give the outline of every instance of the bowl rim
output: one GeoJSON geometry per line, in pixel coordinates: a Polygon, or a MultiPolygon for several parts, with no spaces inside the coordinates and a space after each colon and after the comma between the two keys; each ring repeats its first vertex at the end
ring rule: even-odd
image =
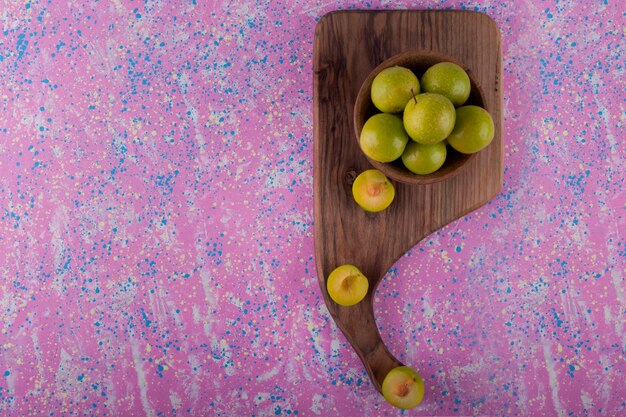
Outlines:
{"type": "MultiPolygon", "coordinates": [[[[373,107],[371,100],[371,85],[375,77],[384,69],[395,65],[406,66],[414,72],[415,62],[412,69],[409,61],[419,59],[433,61],[424,66],[429,67],[439,62],[452,62],[464,69],[470,78],[471,87],[470,100],[473,96],[481,102],[480,106],[486,109],[484,105],[485,101],[485,96],[479,82],[473,76],[472,71],[456,58],[441,52],[419,49],[413,49],[393,55],[384,60],[371,71],[362,83],[355,100],[353,110],[353,125],[358,147],[361,152],[360,137],[362,126],[367,119],[363,114],[368,107],[373,107]]],[[[477,153],[469,154],[463,154],[453,151],[453,159],[452,164],[445,165],[433,173],[425,175],[414,174],[405,167],[401,166],[401,162],[384,163],[376,161],[363,154],[374,168],[382,172],[389,178],[407,184],[423,185],[437,183],[458,176],[474,159],[477,153]]],[[[419,79],[423,74],[416,73],[419,79]]],[[[470,105],[474,103],[467,103],[462,105],[470,105]]],[[[452,154],[448,153],[448,157],[452,154]]]]}

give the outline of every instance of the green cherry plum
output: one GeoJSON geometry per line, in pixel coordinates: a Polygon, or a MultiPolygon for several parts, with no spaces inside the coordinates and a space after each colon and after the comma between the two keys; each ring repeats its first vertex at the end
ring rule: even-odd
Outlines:
{"type": "Polygon", "coordinates": [[[494,137],[494,125],[493,120],[489,112],[481,107],[472,105],[460,107],[456,109],[456,123],[453,130],[447,139],[450,146],[459,152],[465,154],[469,154],[477,152],[489,145],[494,137]]]}
{"type": "Polygon", "coordinates": [[[410,138],[419,143],[424,144],[434,144],[443,141],[450,133],[454,127],[456,118],[455,109],[451,101],[442,95],[434,93],[423,93],[416,96],[407,103],[403,115],[403,121],[404,127],[410,138]]]}
{"type": "Polygon", "coordinates": [[[425,145],[412,141],[407,146],[401,158],[403,163],[407,169],[416,174],[421,175],[426,175],[435,172],[444,164],[447,154],[447,149],[444,141],[431,145],[425,145]]]}
{"type": "Polygon", "coordinates": [[[469,97],[471,89],[471,85],[469,77],[463,68],[456,64],[451,62],[440,62],[428,68],[422,76],[421,83],[423,92],[437,93],[445,96],[452,102],[454,106],[459,106],[465,103],[469,97]]]}
{"type": "Polygon", "coordinates": [[[360,136],[360,146],[365,155],[374,160],[380,162],[390,162],[399,158],[404,150],[409,138],[403,127],[402,118],[398,115],[386,113],[379,113],[370,117],[365,123],[362,128],[360,136]]]}
{"type": "Polygon", "coordinates": [[[398,113],[403,111],[407,102],[411,99],[413,95],[420,93],[420,86],[418,78],[410,69],[400,66],[394,66],[382,70],[373,80],[371,88],[371,98],[373,103],[381,112],[392,113],[398,113]]]}

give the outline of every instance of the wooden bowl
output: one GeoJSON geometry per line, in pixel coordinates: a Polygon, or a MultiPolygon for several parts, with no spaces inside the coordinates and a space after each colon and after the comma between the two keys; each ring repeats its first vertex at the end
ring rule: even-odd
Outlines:
{"type": "MultiPolygon", "coordinates": [[[[358,93],[354,108],[353,119],[357,142],[360,142],[361,131],[364,124],[369,118],[380,111],[373,104],[371,98],[371,86],[374,79],[383,69],[395,66],[401,66],[411,69],[420,80],[424,72],[431,66],[440,62],[452,62],[462,67],[468,74],[471,84],[471,94],[464,105],[471,104],[484,107],[483,93],[478,83],[474,78],[470,69],[457,60],[447,55],[431,51],[416,50],[406,52],[390,57],[379,65],[367,76],[358,93]]],[[[475,154],[466,155],[456,151],[448,145],[446,161],[443,166],[435,172],[427,175],[419,175],[412,172],[405,167],[400,158],[390,163],[384,163],[373,160],[366,156],[373,167],[381,171],[388,177],[397,181],[410,184],[423,185],[439,182],[457,175],[467,166],[475,154]]]]}

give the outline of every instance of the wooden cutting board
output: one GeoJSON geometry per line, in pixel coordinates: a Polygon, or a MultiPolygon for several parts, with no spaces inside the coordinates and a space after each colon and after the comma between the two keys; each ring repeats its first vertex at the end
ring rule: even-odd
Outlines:
{"type": "Polygon", "coordinates": [[[331,13],[323,17],[316,27],[314,49],[314,222],[316,266],[320,287],[329,312],[363,363],[375,387],[380,391],[382,382],[388,371],[400,363],[383,344],[373,315],[373,294],[379,282],[398,259],[425,237],[450,222],[482,206],[501,190],[503,175],[503,148],[502,131],[503,121],[501,79],[502,62],[500,33],[496,25],[487,15],[465,11],[344,11],[331,13]],[[353,107],[358,90],[370,71],[387,58],[413,49],[435,51],[455,58],[465,65],[482,87],[485,107],[494,118],[495,136],[491,144],[477,155],[461,174],[439,183],[426,185],[409,185],[395,182],[396,198],[388,209],[377,214],[364,212],[353,200],[351,190],[353,180],[359,173],[371,167],[359,148],[352,121],[353,107]],[[370,286],[366,298],[356,306],[342,307],[331,301],[326,289],[326,278],[335,267],[347,263],[354,264],[369,278],[370,286]]]}

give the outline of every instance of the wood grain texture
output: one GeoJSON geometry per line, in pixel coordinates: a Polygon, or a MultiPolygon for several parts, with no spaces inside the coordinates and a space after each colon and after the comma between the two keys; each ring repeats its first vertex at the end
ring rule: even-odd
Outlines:
{"type": "Polygon", "coordinates": [[[352,11],[334,12],[323,17],[316,27],[314,50],[314,193],[315,251],[318,279],[326,303],[333,318],[362,361],[375,387],[380,391],[383,379],[388,371],[401,363],[388,351],[381,339],[373,314],[373,293],[379,282],[398,259],[425,237],[446,224],[485,204],[498,193],[502,186],[503,168],[501,68],[501,44],[499,32],[494,22],[486,15],[463,11],[352,11]],[[411,49],[430,50],[452,56],[464,64],[480,84],[484,94],[484,105],[494,118],[495,138],[489,146],[475,156],[461,174],[439,183],[423,185],[411,185],[394,182],[397,197],[387,210],[375,214],[362,211],[352,199],[351,186],[356,174],[372,167],[360,150],[354,136],[353,109],[359,88],[370,72],[385,59],[411,49]],[[326,278],[335,267],[347,263],[355,264],[370,280],[370,289],[365,299],[354,307],[342,307],[333,302],[326,291],[326,278]]]}

